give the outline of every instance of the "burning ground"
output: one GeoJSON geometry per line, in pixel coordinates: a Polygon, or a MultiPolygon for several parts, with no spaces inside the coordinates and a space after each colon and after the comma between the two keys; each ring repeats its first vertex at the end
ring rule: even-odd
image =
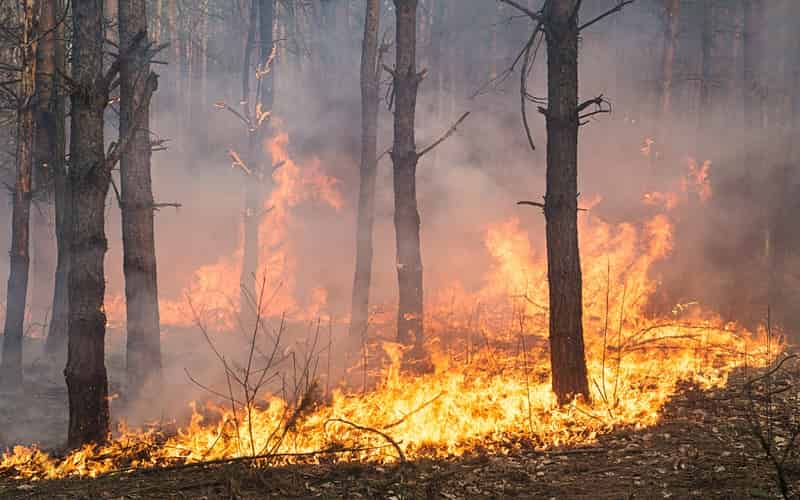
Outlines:
{"type": "MultiPolygon", "coordinates": [[[[709,483],[757,460],[746,484],[769,491],[769,469],[755,447],[728,450],[724,442],[738,443],[746,430],[740,423],[716,443],[719,427],[707,408],[728,385],[732,373],[773,363],[784,348],[774,332],[748,330],[696,304],[679,304],[660,314],[653,304],[659,284],[654,267],[668,257],[673,246],[673,214],[684,205],[703,203],[712,191],[696,162],[689,162],[675,193],[642,196],[656,211],[638,222],[611,224],[589,211],[581,216],[586,344],[592,399],[559,408],[550,389],[547,337],[547,295],[545,259],[515,216],[485,226],[482,247],[490,263],[476,288],[454,280],[428,294],[426,319],[433,372],[422,374],[400,370],[403,348],[391,342],[391,308],[375,308],[370,332],[355,350],[345,342],[343,323],[325,312],[325,293],[311,294],[311,304],[294,300],[292,246],[279,244],[289,227],[294,207],[303,202],[320,203],[334,211],[342,207],[334,182],[312,165],[302,168],[290,160],[280,137],[268,146],[288,164],[274,178],[276,185],[261,231],[275,240],[264,248],[266,266],[250,318],[237,315],[239,251],[195,272],[182,301],[162,301],[163,319],[178,353],[188,340],[202,347],[204,370],[174,361],[182,370],[181,390],[190,384],[196,399],[186,417],[128,426],[121,423],[113,441],[103,447],[86,447],[66,455],[18,445],[4,455],[0,469],[10,495],[45,496],[62,487],[65,493],[118,496],[146,476],[153,498],[208,491],[210,495],[248,496],[265,483],[276,496],[332,496],[357,484],[360,495],[396,497],[499,495],[570,495],[590,477],[601,477],[627,492],[659,490],[681,497],[708,490],[709,483]],[[124,478],[114,488],[104,479],[90,484],[75,478],[124,478]],[[576,473],[556,485],[556,478],[567,470],[576,473]]],[[[734,403],[720,411],[741,419],[734,403]]],[[[122,414],[130,413],[134,403],[122,401],[122,414]]],[[[110,324],[117,319],[110,299],[110,324]]],[[[589,210],[599,198],[584,203],[589,210]]],[[[623,490],[609,489],[612,498],[623,490]]]]}
{"type": "MultiPolygon", "coordinates": [[[[655,426],[639,430],[625,428],[603,435],[593,445],[537,452],[524,442],[500,454],[477,448],[463,456],[444,459],[418,459],[407,463],[390,465],[321,462],[313,465],[293,465],[282,467],[252,467],[250,461],[140,470],[106,475],[90,480],[76,478],[52,481],[3,481],[0,492],[10,498],[256,498],[493,498],[773,498],[777,496],[774,475],[748,425],[745,415],[750,404],[741,391],[746,375],[741,370],[732,377],[728,388],[706,392],[685,384],[664,408],[661,421],[655,426]]],[[[796,374],[780,378],[785,383],[796,383],[796,374]]]]}

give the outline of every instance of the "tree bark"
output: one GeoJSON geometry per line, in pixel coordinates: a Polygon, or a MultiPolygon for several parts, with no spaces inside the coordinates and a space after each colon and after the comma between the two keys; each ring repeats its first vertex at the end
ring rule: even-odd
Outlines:
{"type": "Polygon", "coordinates": [[[681,0],[666,0],[666,12],[667,18],[662,59],[662,88],[660,108],[662,121],[669,119],[671,113],[674,67],[675,57],[677,46],[681,0]]]}
{"type": "Polygon", "coordinates": [[[745,126],[749,135],[762,127],[762,105],[760,71],[763,44],[762,34],[764,11],[764,6],[762,0],[745,0],[743,56],[743,74],[745,126]]]}
{"type": "Polygon", "coordinates": [[[252,18],[244,60],[242,78],[243,90],[242,99],[245,116],[249,116],[255,125],[248,130],[248,144],[247,163],[251,170],[251,174],[245,177],[244,245],[240,284],[241,288],[240,309],[243,313],[255,305],[256,289],[256,277],[258,272],[259,242],[259,228],[263,218],[265,185],[271,176],[272,166],[272,159],[262,146],[267,134],[269,119],[257,124],[256,109],[266,112],[272,110],[274,99],[274,63],[267,74],[256,80],[255,98],[251,107],[250,78],[255,74],[251,65],[251,51],[255,41],[256,26],[258,26],[259,48],[257,65],[263,66],[269,59],[273,46],[274,0],[255,0],[252,6],[252,18]]]}
{"type": "Polygon", "coordinates": [[[581,2],[577,0],[552,0],[545,14],[547,26],[548,104],[546,115],[547,141],[547,161],[545,206],[549,294],[549,327],[553,390],[560,404],[567,403],[577,396],[589,397],[582,324],[582,277],[578,242],[577,209],[578,81],[578,16],[575,10],[581,2]]]}
{"type": "Polygon", "coordinates": [[[700,90],[698,130],[697,138],[701,145],[705,146],[702,142],[703,138],[707,135],[706,131],[709,127],[711,123],[712,113],[712,98],[711,94],[712,80],[714,76],[712,56],[714,41],[714,32],[713,7],[712,0],[702,0],[700,5],[701,13],[701,54],[702,58],[701,73],[700,90]]]}
{"type": "Polygon", "coordinates": [[[56,269],[56,242],[52,229],[54,216],[53,195],[54,165],[63,155],[63,146],[58,152],[58,124],[55,111],[56,107],[55,71],[56,66],[57,28],[56,23],[59,12],[55,1],[40,3],[40,29],[42,33],[37,50],[36,87],[34,102],[34,116],[36,135],[33,157],[32,184],[34,206],[31,216],[31,270],[30,313],[35,322],[48,318],[51,314],[51,302],[54,277],[56,269]]]}
{"type": "Polygon", "coordinates": [[[422,78],[416,71],[416,22],[417,0],[394,0],[396,23],[396,62],[394,70],[394,135],[392,151],[394,192],[394,219],[396,234],[396,250],[399,296],[397,341],[407,345],[413,345],[417,351],[421,351],[423,340],[423,273],[420,244],[420,218],[417,205],[416,188],[416,171],[418,159],[415,141],[415,121],[417,90],[422,78]]]}
{"type": "Polygon", "coordinates": [[[140,50],[133,50],[132,46],[137,35],[144,32],[146,41],[147,23],[145,0],[119,0],[119,36],[121,48],[127,53],[120,66],[120,137],[131,136],[127,150],[123,154],[120,161],[123,262],[125,281],[127,337],[126,356],[127,387],[131,398],[141,396],[161,382],[161,352],[154,228],[154,205],[151,174],[151,146],[149,136],[149,104],[146,89],[150,67],[147,54],[140,50]]]}
{"type": "Polygon", "coordinates": [[[12,214],[10,260],[10,269],[7,287],[7,303],[4,330],[2,358],[0,362],[0,383],[7,388],[19,389],[23,379],[22,356],[22,346],[29,268],[29,231],[31,196],[31,174],[34,156],[35,128],[33,97],[35,92],[36,61],[39,30],[38,6],[36,0],[26,0],[21,5],[21,23],[22,30],[20,50],[20,61],[21,73],[18,94],[20,104],[18,112],[16,159],[16,179],[12,205],[12,214]]]}
{"type": "MultiPolygon", "coordinates": [[[[69,237],[71,229],[71,215],[69,209],[69,186],[65,164],[65,97],[61,85],[54,85],[52,98],[53,102],[53,129],[55,137],[54,150],[51,162],[55,208],[55,227],[57,255],[51,319],[46,344],[46,352],[52,356],[63,356],[66,352],[66,344],[68,332],[68,278],[70,255],[69,237]]],[[[65,70],[64,22],[57,26],[55,33],[56,41],[54,49],[43,60],[52,57],[56,75],[65,70]]],[[[55,2],[46,2],[46,4],[56,6],[58,20],[62,17],[64,6],[63,0],[55,2]]],[[[39,123],[49,123],[49,117],[41,114],[39,123]]],[[[57,76],[53,83],[61,81],[57,76]]],[[[46,43],[47,37],[41,42],[46,43]]]]}
{"type": "Polygon", "coordinates": [[[358,339],[365,335],[368,325],[369,295],[372,275],[374,210],[377,159],[377,138],[380,74],[378,48],[378,36],[380,16],[380,0],[366,0],[365,22],[360,71],[361,99],[361,145],[360,178],[356,240],[356,264],[353,289],[350,333],[351,339],[358,339]]]}
{"type": "Polygon", "coordinates": [[[110,169],[105,168],[104,139],[104,112],[108,99],[108,91],[102,81],[103,67],[103,0],[72,0],[73,37],[72,58],[72,77],[77,86],[71,94],[70,167],[68,174],[70,189],[69,211],[71,218],[71,262],[68,281],[69,313],[68,328],[68,358],[65,372],[69,401],[68,445],[73,448],[92,442],[105,442],[109,433],[109,416],[107,376],[104,361],[106,316],[103,309],[105,287],[104,258],[107,247],[105,232],[105,202],[110,180],[110,169]]]}

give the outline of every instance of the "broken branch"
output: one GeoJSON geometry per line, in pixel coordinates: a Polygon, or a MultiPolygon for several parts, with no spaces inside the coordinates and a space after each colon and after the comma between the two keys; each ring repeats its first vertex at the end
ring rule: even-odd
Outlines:
{"type": "Polygon", "coordinates": [[[463,113],[459,119],[445,132],[446,133],[433,143],[425,148],[418,154],[418,158],[423,156],[432,150],[443,142],[453,134],[457,131],[457,127],[472,113],[468,111],[463,113]]]}
{"type": "Polygon", "coordinates": [[[633,3],[636,0],[619,0],[618,4],[614,7],[596,17],[580,26],[579,26],[578,30],[581,31],[587,28],[609,16],[613,14],[622,10],[626,6],[633,3]]]}

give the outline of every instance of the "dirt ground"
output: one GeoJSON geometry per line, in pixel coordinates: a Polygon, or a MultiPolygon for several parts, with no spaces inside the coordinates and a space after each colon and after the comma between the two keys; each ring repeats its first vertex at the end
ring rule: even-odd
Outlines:
{"type": "MultiPolygon", "coordinates": [[[[767,407],[743,391],[745,377],[738,373],[724,390],[704,392],[688,387],[666,407],[663,420],[657,427],[621,430],[602,437],[592,447],[541,452],[530,449],[523,443],[513,443],[505,455],[489,455],[476,450],[472,455],[444,460],[425,460],[390,466],[348,463],[305,465],[272,468],[241,462],[111,474],[97,479],[71,479],[55,481],[22,482],[0,477],[0,499],[150,499],[371,498],[392,499],[559,498],[700,499],[781,498],[775,472],[753,432],[752,414],[769,412],[774,442],[785,443],[787,429],[781,429],[781,422],[796,422],[797,398],[793,382],[784,375],[782,381],[771,382],[772,404],[767,407]]],[[[791,452],[784,468],[790,487],[800,492],[800,460],[791,452]]]]}

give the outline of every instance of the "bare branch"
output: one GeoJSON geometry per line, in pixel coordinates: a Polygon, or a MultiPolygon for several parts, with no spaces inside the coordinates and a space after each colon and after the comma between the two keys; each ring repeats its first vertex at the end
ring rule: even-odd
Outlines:
{"type": "Polygon", "coordinates": [[[616,6],[603,13],[591,20],[585,23],[578,28],[580,32],[581,31],[589,27],[611,15],[622,10],[626,6],[633,3],[636,0],[619,0],[616,6]]]}
{"type": "Polygon", "coordinates": [[[457,127],[472,113],[469,111],[463,113],[459,119],[437,140],[422,150],[417,156],[420,158],[435,148],[457,131],[457,127]]]}
{"type": "Polygon", "coordinates": [[[501,2],[509,5],[515,8],[528,16],[532,19],[538,21],[542,21],[543,15],[541,11],[535,12],[524,6],[514,0],[500,0],[501,2]]]}
{"type": "Polygon", "coordinates": [[[157,87],[157,75],[151,71],[145,83],[144,93],[142,98],[141,105],[136,109],[132,123],[133,125],[124,137],[121,137],[117,143],[112,143],[106,158],[104,166],[106,170],[110,172],[119,160],[122,154],[127,153],[131,142],[134,136],[139,130],[139,126],[144,116],[145,104],[149,104],[153,94],[157,87]]]}

